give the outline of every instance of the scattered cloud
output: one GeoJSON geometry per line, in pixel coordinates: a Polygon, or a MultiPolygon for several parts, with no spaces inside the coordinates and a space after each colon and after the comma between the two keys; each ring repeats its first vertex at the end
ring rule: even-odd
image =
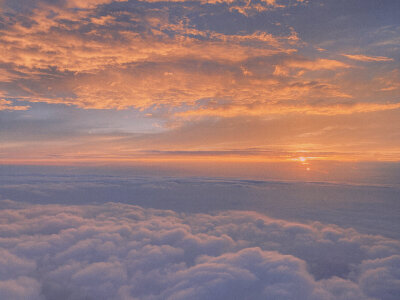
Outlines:
{"type": "Polygon", "coordinates": [[[0,99],[0,111],[3,110],[14,111],[12,110],[19,111],[27,110],[31,107],[26,105],[24,106],[14,106],[12,101],[3,99],[0,99]]]}
{"type": "MultiPolygon", "coordinates": [[[[352,37],[359,34],[357,26],[346,26],[353,18],[338,21],[336,4],[332,2],[321,5],[311,1],[265,0],[246,1],[236,0],[160,1],[64,0],[50,1],[46,0],[18,1],[5,0],[1,2],[0,33],[0,100],[0,110],[13,116],[19,111],[19,125],[10,125],[1,133],[8,138],[5,148],[12,157],[31,147],[30,141],[39,136],[43,143],[36,143],[34,148],[48,157],[59,155],[59,149],[67,150],[65,156],[78,157],[83,153],[91,153],[93,157],[115,157],[114,153],[132,153],[128,150],[161,150],[149,147],[151,138],[143,137],[143,124],[150,133],[175,134],[177,128],[223,119],[237,129],[246,117],[249,124],[255,119],[285,119],[318,116],[324,117],[332,125],[345,115],[353,117],[352,131],[342,132],[342,137],[356,141],[362,139],[365,147],[365,127],[370,128],[370,135],[377,135],[369,122],[359,121],[358,115],[368,113],[374,121],[379,120],[380,135],[391,137],[369,146],[376,150],[397,140],[395,124],[389,129],[378,116],[383,112],[398,112],[399,86],[397,64],[371,63],[360,66],[359,62],[393,62],[397,60],[394,44],[376,44],[379,40],[396,37],[396,26],[382,26],[368,23],[368,35],[363,31],[358,48],[380,56],[357,55],[346,49],[357,49],[344,36],[347,29],[352,37]],[[47,105],[65,111],[68,118],[61,116],[64,122],[56,125],[51,114],[38,112],[47,105]],[[134,133],[137,140],[147,139],[147,146],[117,145],[126,133],[134,133]],[[108,147],[105,156],[100,149],[87,151],[84,145],[98,142],[108,147]],[[110,116],[122,111],[135,114],[122,122],[110,116]],[[310,32],[308,16],[315,16],[315,31],[310,32]],[[31,131],[32,135],[25,135],[26,143],[21,143],[22,135],[14,134],[17,127],[20,133],[31,131]],[[69,109],[79,113],[79,117],[68,113],[69,109]],[[56,129],[60,141],[54,142],[56,129]],[[38,114],[42,118],[40,124],[36,121],[38,114]],[[371,44],[371,33],[376,41],[371,44]]],[[[259,122],[239,141],[236,137],[229,142],[229,148],[262,147],[268,143],[262,134],[271,131],[268,123],[259,122]],[[248,140],[254,136],[254,145],[249,145],[248,140]]],[[[211,129],[203,134],[189,150],[201,148],[222,148],[226,134],[222,134],[217,138],[211,129]],[[215,144],[206,146],[204,142],[212,139],[215,144]]],[[[268,145],[280,149],[293,140],[291,135],[275,128],[281,135],[268,145]]],[[[318,147],[327,148],[334,143],[325,139],[318,147]]],[[[177,145],[164,142],[168,149],[176,150],[177,145]]],[[[335,153],[342,143],[326,151],[335,153]]],[[[16,118],[8,117],[8,124],[13,123],[16,118]]],[[[105,149],[97,144],[91,148],[105,149]]],[[[359,14],[349,9],[348,14],[359,14]]]]}
{"type": "Polygon", "coordinates": [[[377,84],[380,91],[387,92],[395,92],[399,90],[400,88],[400,71],[398,70],[394,70],[392,71],[387,73],[381,76],[375,78],[374,80],[377,84]]]}
{"type": "MultiPolygon", "coordinates": [[[[238,107],[252,106],[254,102],[267,105],[283,100],[306,100],[318,98],[351,97],[328,79],[331,75],[306,78],[307,72],[324,72],[352,68],[348,64],[332,59],[323,58],[307,59],[296,53],[302,42],[292,27],[283,34],[275,34],[262,30],[256,30],[229,34],[207,29],[200,29],[185,18],[174,20],[164,3],[157,11],[143,7],[132,10],[129,6],[100,14],[92,8],[112,1],[90,1],[69,1],[64,5],[52,5],[39,1],[29,14],[14,12],[6,15],[6,26],[1,30],[3,34],[0,40],[4,47],[0,61],[9,76],[3,88],[7,96],[27,101],[74,105],[90,109],[125,109],[131,107],[142,110],[160,107],[170,108],[193,106],[200,99],[223,99],[238,107]],[[71,6],[85,9],[71,10],[71,6]]],[[[276,1],[265,1],[267,6],[279,6],[276,1]]]]}
{"type": "MultiPolygon", "coordinates": [[[[284,114],[290,112],[329,115],[358,112],[370,112],[398,108],[397,104],[365,103],[357,99],[351,90],[343,88],[341,81],[337,79],[341,72],[350,72],[353,68],[350,64],[326,57],[307,58],[297,53],[304,45],[294,28],[290,27],[285,34],[275,34],[262,30],[232,33],[226,33],[198,27],[186,17],[174,19],[163,1],[157,11],[143,6],[133,10],[126,1],[119,2],[124,6],[99,14],[94,8],[106,4],[115,5],[114,1],[104,0],[80,1],[76,0],[51,4],[37,0],[29,14],[16,11],[4,16],[5,22],[0,40],[4,48],[0,61],[4,68],[7,79],[3,84],[3,95],[31,102],[41,102],[72,105],[87,109],[126,109],[132,107],[139,110],[166,109],[168,117],[207,116],[230,117],[240,115],[257,115],[284,114]],[[204,99],[212,99],[213,107],[196,104],[204,99]],[[349,104],[337,104],[339,99],[355,99],[349,104]],[[81,8],[73,11],[71,6],[81,8]]],[[[367,61],[388,61],[390,58],[345,54],[348,58],[367,61]]],[[[261,2],[268,6],[281,7],[281,3],[272,0],[261,2]]]]}

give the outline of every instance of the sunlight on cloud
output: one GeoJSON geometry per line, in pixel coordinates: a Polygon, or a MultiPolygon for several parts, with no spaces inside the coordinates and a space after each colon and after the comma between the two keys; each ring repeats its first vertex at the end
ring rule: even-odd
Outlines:
{"type": "MultiPolygon", "coordinates": [[[[155,12],[143,10],[141,14],[129,11],[98,17],[90,10],[73,12],[58,6],[42,4],[27,17],[32,25],[26,26],[16,23],[7,27],[1,40],[5,47],[2,58],[3,64],[8,64],[13,72],[21,72],[34,86],[16,79],[11,81],[22,91],[13,95],[36,101],[71,104],[86,108],[111,108],[124,109],[128,107],[147,108],[154,105],[181,106],[205,98],[222,98],[234,102],[270,102],[280,100],[308,99],[312,97],[351,97],[328,79],[302,78],[305,71],[346,69],[351,66],[339,61],[323,58],[308,60],[296,54],[300,41],[293,29],[289,35],[281,36],[259,31],[248,34],[225,34],[213,31],[196,29],[193,25],[185,25],[181,22],[170,24],[168,11],[164,9],[155,12]],[[126,31],[127,19],[137,27],[126,31]],[[312,95],[315,90],[321,88],[325,94],[312,95]],[[255,58],[262,64],[252,63],[255,58]],[[107,31],[116,33],[108,36],[107,31]],[[53,78],[49,83],[48,74],[53,78]],[[289,75],[284,78],[278,75],[289,75]],[[61,94],[71,95],[66,97],[61,94]]],[[[92,1],[87,8],[104,2],[92,1]]],[[[80,5],[81,2],[68,2],[68,5],[80,5]]],[[[277,4],[273,1],[267,5],[277,4]]]]}
{"type": "Polygon", "coordinates": [[[61,0],[0,0],[0,299],[21,300],[181,300],[263,299],[288,300],[398,300],[400,295],[399,184],[400,134],[399,4],[390,0],[61,0]]]}
{"type": "Polygon", "coordinates": [[[7,100],[3,99],[0,99],[0,110],[7,110],[11,111],[15,110],[19,111],[27,110],[31,107],[29,106],[14,106],[12,101],[7,100]]]}
{"type": "Polygon", "coordinates": [[[346,57],[355,60],[367,62],[385,62],[392,61],[395,59],[386,57],[380,56],[372,56],[360,55],[362,54],[354,55],[344,54],[342,55],[346,57]]]}
{"type": "MultiPolygon", "coordinates": [[[[362,51],[379,55],[358,54],[361,48],[347,45],[347,41],[331,39],[325,23],[315,26],[314,38],[310,37],[304,19],[309,14],[330,11],[333,2],[322,5],[308,1],[133,1],[92,0],[88,1],[21,1],[18,5],[12,1],[2,1],[1,23],[0,78],[1,110],[14,114],[26,111],[26,116],[18,115],[19,119],[29,119],[33,105],[40,106],[44,103],[60,107],[70,106],[77,111],[87,111],[87,118],[93,118],[93,110],[119,111],[135,111],[143,120],[148,117],[154,119],[151,131],[155,136],[143,137],[139,121],[132,117],[132,124],[122,128],[116,124],[103,125],[98,128],[86,124],[74,131],[75,137],[66,136],[62,141],[45,141],[46,132],[51,136],[52,128],[40,124],[41,137],[50,150],[45,156],[58,155],[61,148],[70,149],[64,156],[77,157],[82,153],[94,153],[100,157],[112,157],[114,153],[160,150],[158,140],[181,133],[190,127],[202,133],[197,142],[162,143],[169,150],[190,145],[189,151],[198,149],[239,150],[247,147],[270,148],[284,152],[300,143],[289,143],[293,135],[274,126],[275,134],[271,133],[267,124],[257,120],[281,120],[284,129],[298,119],[306,119],[310,116],[321,116],[318,122],[330,123],[324,127],[336,126],[344,114],[354,118],[346,124],[342,139],[352,140],[359,145],[350,151],[361,153],[365,147],[365,127],[369,128],[372,143],[369,147],[380,153],[386,151],[389,156],[396,152],[392,145],[396,139],[395,121],[390,130],[391,136],[385,140],[377,137],[379,131],[382,136],[387,136],[388,128],[380,114],[385,113],[395,115],[399,110],[399,77],[393,45],[382,52],[384,45],[371,43],[362,51]],[[204,123],[232,124],[228,128],[239,128],[244,118],[253,125],[247,127],[253,134],[252,145],[244,135],[236,143],[224,141],[226,134],[219,134],[219,142],[211,129],[206,135],[204,123]],[[92,151],[88,141],[109,149],[92,151]],[[121,143],[120,146],[105,144],[105,140],[121,143]],[[368,118],[377,122],[374,127],[364,120],[368,118]],[[214,140],[214,145],[204,145],[203,140],[214,140]],[[263,138],[262,132],[267,132],[273,139],[263,138]],[[129,145],[124,140],[139,140],[129,145]]],[[[306,135],[312,131],[308,127],[297,134],[305,136],[303,144],[314,145],[312,151],[347,152],[338,150],[340,145],[348,147],[335,136],[330,140],[321,135],[318,140],[306,135]]],[[[393,39],[393,26],[376,29],[371,34],[393,39]]],[[[18,137],[12,130],[6,134],[8,149],[21,142],[13,140],[12,136],[18,137]]],[[[72,113],[64,126],[73,128],[76,121],[72,113]]],[[[319,130],[319,125],[314,123],[315,131],[319,130]]]]}

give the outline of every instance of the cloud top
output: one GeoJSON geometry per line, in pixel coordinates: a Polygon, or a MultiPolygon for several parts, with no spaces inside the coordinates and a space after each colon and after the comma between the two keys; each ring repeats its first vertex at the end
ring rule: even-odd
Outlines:
{"type": "Polygon", "coordinates": [[[399,292],[398,285],[399,275],[396,269],[399,259],[400,243],[383,237],[360,234],[353,230],[317,223],[303,224],[274,219],[252,212],[225,212],[214,215],[202,214],[188,214],[142,208],[138,206],[110,203],[96,206],[24,205],[7,200],[7,208],[0,211],[0,242],[1,252],[0,297],[10,299],[224,299],[327,299],[395,299],[399,292]]]}

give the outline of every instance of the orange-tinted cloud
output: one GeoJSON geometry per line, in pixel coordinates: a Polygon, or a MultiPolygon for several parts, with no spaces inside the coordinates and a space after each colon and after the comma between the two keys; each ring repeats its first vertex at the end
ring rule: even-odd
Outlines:
{"type": "Polygon", "coordinates": [[[7,100],[3,99],[0,99],[0,111],[4,110],[13,111],[13,110],[16,111],[27,110],[31,107],[29,106],[14,106],[12,101],[7,100]]]}
{"type": "Polygon", "coordinates": [[[3,34],[0,41],[3,45],[0,62],[7,64],[15,64],[17,68],[41,69],[53,66],[62,71],[81,72],[92,72],[110,66],[124,67],[122,64],[161,61],[169,61],[181,57],[231,61],[241,61],[251,57],[290,52],[295,51],[284,45],[292,36],[277,37],[263,32],[257,32],[247,35],[226,35],[219,33],[185,28],[180,24],[165,24],[166,14],[162,12],[153,16],[126,15],[133,21],[137,21],[146,28],[144,32],[127,31],[113,28],[123,25],[117,22],[113,16],[87,19],[89,14],[85,11],[72,14],[68,11],[49,8],[45,10],[36,10],[31,20],[34,24],[28,28],[18,25],[2,30],[3,34]],[[86,26],[94,27],[89,33],[80,33],[79,30],[86,26]],[[61,15],[52,19],[48,19],[49,10],[61,15]],[[116,29],[119,39],[105,33],[116,29]],[[70,26],[60,23],[66,18],[74,23],[70,26]],[[174,31],[174,37],[170,36],[166,31],[174,31]]]}
{"type": "MultiPolygon", "coordinates": [[[[314,25],[312,35],[308,28],[311,21],[305,17],[320,8],[306,1],[174,0],[169,1],[147,0],[139,1],[83,0],[23,0],[16,2],[7,0],[1,13],[0,40],[0,100],[2,122],[7,117],[7,131],[2,133],[2,158],[45,160],[78,160],[181,159],[240,159],[294,158],[300,151],[307,151],[317,157],[364,157],[399,157],[399,77],[394,44],[385,52],[382,44],[364,48],[365,53],[377,53],[381,56],[343,54],[362,47],[348,45],[342,39],[326,41],[335,33],[327,34],[326,29],[332,29],[339,38],[341,34],[328,21],[314,25]],[[109,115],[126,113],[124,123],[109,115]],[[360,66],[360,62],[388,62],[394,63],[370,63],[360,66]],[[146,122],[146,133],[141,132],[146,122]]],[[[356,34],[353,28],[347,27],[350,34],[356,34]]],[[[325,4],[326,14],[330,4],[325,4]]]]}
{"type": "Polygon", "coordinates": [[[392,61],[395,59],[391,58],[382,56],[374,56],[358,55],[354,55],[344,54],[342,55],[350,59],[359,61],[368,62],[385,62],[392,61]]]}
{"type": "Polygon", "coordinates": [[[126,2],[129,0],[68,0],[66,1],[66,5],[67,7],[76,8],[85,8],[83,9],[93,8],[98,7],[96,6],[107,4],[113,2],[126,2]]]}
{"type": "Polygon", "coordinates": [[[314,106],[302,103],[294,105],[281,103],[277,104],[260,104],[244,106],[235,106],[207,108],[203,108],[195,110],[191,110],[177,113],[177,116],[186,118],[190,117],[207,116],[214,116],[231,117],[247,115],[257,116],[276,115],[285,115],[295,113],[300,113],[320,115],[342,115],[358,113],[364,113],[380,111],[391,110],[400,108],[400,103],[390,103],[386,104],[376,103],[362,103],[336,104],[318,105],[314,106]]]}
{"type": "Polygon", "coordinates": [[[93,17],[88,10],[73,12],[67,9],[44,5],[39,9],[35,9],[31,17],[32,25],[28,27],[17,24],[4,30],[0,42],[4,45],[0,62],[21,73],[23,78],[35,83],[28,86],[17,81],[15,85],[22,93],[12,95],[29,101],[71,104],[84,108],[114,108],[121,109],[132,107],[143,109],[160,105],[174,107],[194,104],[197,100],[207,98],[223,99],[237,103],[293,100],[297,97],[313,98],[323,90],[327,96],[349,97],[329,83],[302,79],[298,74],[301,70],[331,70],[350,67],[336,60],[325,59],[309,60],[295,56],[298,38],[293,30],[287,35],[278,36],[265,32],[257,31],[247,34],[225,34],[208,30],[200,30],[182,23],[168,23],[168,13],[162,10],[143,14],[124,13],[124,18],[128,17],[142,26],[141,32],[122,30],[125,21],[118,20],[118,15],[93,17]],[[274,57],[283,62],[283,66],[297,72],[291,80],[276,77],[271,70],[278,67],[274,57]],[[256,70],[260,67],[250,61],[257,58],[266,66],[265,70],[256,70]],[[48,18],[51,11],[55,17],[48,18]],[[106,33],[114,32],[117,37],[106,33]]]}
{"type": "Polygon", "coordinates": [[[350,68],[351,66],[345,63],[336,60],[326,59],[318,59],[314,60],[300,60],[288,61],[286,65],[291,68],[295,68],[309,70],[313,71],[318,70],[334,70],[342,68],[350,68]]]}
{"type": "MultiPolygon", "coordinates": [[[[72,13],[67,9],[44,5],[41,9],[35,9],[31,17],[32,25],[28,27],[17,24],[4,30],[0,41],[5,46],[0,61],[33,82],[29,86],[18,81],[14,84],[22,93],[13,96],[34,102],[60,103],[78,106],[82,108],[113,109],[163,107],[175,108],[189,105],[193,110],[200,99],[213,99],[227,101],[234,107],[243,107],[256,105],[267,106],[284,101],[308,101],[320,99],[351,98],[352,94],[342,91],[338,84],[330,82],[329,75],[308,75],[307,72],[345,70],[352,66],[338,60],[325,58],[307,59],[295,53],[301,42],[292,28],[287,35],[280,36],[260,31],[249,33],[228,34],[207,30],[200,30],[183,22],[169,23],[167,11],[146,12],[142,14],[124,12],[123,17],[142,25],[141,31],[123,30],[126,21],[119,20],[120,15],[92,16],[89,9],[72,13]],[[56,16],[49,18],[49,12],[53,12],[56,16]],[[64,23],[65,18],[71,23],[64,23]]],[[[288,110],[285,103],[281,110],[288,110]]]]}

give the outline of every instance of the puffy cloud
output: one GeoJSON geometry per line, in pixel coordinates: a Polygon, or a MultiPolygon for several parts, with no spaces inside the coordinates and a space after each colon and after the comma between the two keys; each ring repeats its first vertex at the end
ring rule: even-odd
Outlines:
{"type": "Polygon", "coordinates": [[[369,294],[374,297],[394,300],[398,298],[399,294],[398,287],[400,284],[400,271],[399,273],[400,265],[400,255],[393,255],[388,257],[365,261],[360,267],[361,271],[360,282],[360,286],[369,294]]]}
{"type": "Polygon", "coordinates": [[[83,205],[77,206],[21,204],[11,205],[13,201],[8,201],[0,213],[0,238],[1,260],[0,295],[6,295],[8,299],[224,299],[338,299],[394,299],[399,292],[397,265],[399,261],[400,242],[378,236],[363,235],[353,230],[319,223],[303,224],[270,218],[254,212],[222,212],[218,214],[189,214],[143,208],[138,206],[110,203],[99,205],[83,205]]]}
{"type": "Polygon", "coordinates": [[[11,280],[0,281],[0,298],[5,299],[22,300],[29,299],[42,300],[44,299],[40,292],[40,283],[35,280],[28,277],[18,277],[18,278],[11,280]]]}
{"type": "Polygon", "coordinates": [[[40,295],[40,283],[35,279],[25,276],[35,271],[36,266],[35,261],[18,257],[1,247],[0,252],[0,298],[5,299],[43,299],[40,295]]]}

